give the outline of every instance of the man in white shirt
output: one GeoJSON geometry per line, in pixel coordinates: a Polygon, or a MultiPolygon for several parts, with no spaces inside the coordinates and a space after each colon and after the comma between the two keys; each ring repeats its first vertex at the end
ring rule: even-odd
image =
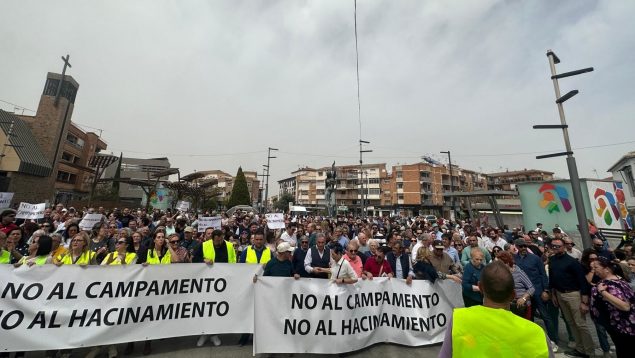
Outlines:
{"type": "Polygon", "coordinates": [[[492,252],[494,247],[497,246],[503,249],[505,244],[508,242],[497,235],[497,231],[494,229],[490,229],[486,232],[488,236],[483,238],[483,246],[490,252],[492,252]]]}
{"type": "Polygon", "coordinates": [[[289,243],[292,247],[296,247],[297,241],[296,234],[295,236],[296,224],[294,223],[289,223],[286,229],[282,234],[280,238],[282,240],[285,242],[289,243]]]}
{"type": "Polygon", "coordinates": [[[580,261],[582,255],[581,251],[574,247],[576,245],[575,244],[571,238],[567,237],[563,239],[563,241],[566,251],[567,254],[572,257],[579,261],[580,261]]]}

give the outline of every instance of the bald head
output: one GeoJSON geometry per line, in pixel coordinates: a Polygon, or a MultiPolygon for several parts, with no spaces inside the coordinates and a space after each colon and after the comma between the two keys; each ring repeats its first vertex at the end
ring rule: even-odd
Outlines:
{"type": "Polygon", "coordinates": [[[485,298],[490,300],[495,303],[504,304],[511,302],[514,294],[514,281],[509,267],[499,261],[494,261],[483,269],[478,285],[485,298]]]}

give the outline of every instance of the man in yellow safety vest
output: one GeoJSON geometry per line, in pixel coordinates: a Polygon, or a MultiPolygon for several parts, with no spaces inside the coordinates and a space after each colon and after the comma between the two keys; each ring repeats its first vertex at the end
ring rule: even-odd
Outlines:
{"type": "Polygon", "coordinates": [[[494,261],[483,269],[478,285],[484,297],[482,306],[478,305],[467,308],[454,308],[453,316],[447,325],[445,337],[439,356],[440,358],[453,357],[554,357],[548,338],[540,326],[530,321],[515,315],[510,310],[510,303],[514,297],[514,282],[509,268],[499,261],[494,261]]]}
{"type": "Polygon", "coordinates": [[[257,264],[265,265],[271,258],[271,250],[265,245],[264,232],[261,230],[257,230],[255,234],[252,235],[252,245],[248,246],[242,253],[239,260],[240,263],[257,264]]]}
{"type": "Polygon", "coordinates": [[[194,249],[192,261],[194,263],[199,263],[204,262],[208,264],[219,263],[236,263],[236,254],[232,243],[228,241],[224,240],[224,236],[222,230],[214,229],[210,227],[206,229],[205,236],[209,236],[211,233],[211,240],[208,240],[194,249]]]}

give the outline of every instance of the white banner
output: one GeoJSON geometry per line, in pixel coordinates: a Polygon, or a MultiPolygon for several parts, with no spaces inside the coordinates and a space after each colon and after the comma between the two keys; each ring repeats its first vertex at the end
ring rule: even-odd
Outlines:
{"type": "Polygon", "coordinates": [[[14,195],[14,193],[10,192],[0,192],[0,209],[9,208],[11,203],[11,201],[14,195]]]}
{"type": "Polygon", "coordinates": [[[221,229],[221,218],[222,217],[219,216],[215,217],[199,217],[198,220],[198,232],[204,232],[205,230],[206,229],[210,227],[216,229],[221,229]]]}
{"type": "Polygon", "coordinates": [[[268,213],[270,214],[265,214],[267,222],[267,225],[269,229],[284,229],[285,227],[284,214],[282,213],[268,213]]]}
{"type": "Polygon", "coordinates": [[[39,219],[44,217],[44,212],[46,205],[45,203],[36,204],[32,204],[21,202],[18,209],[16,217],[18,219],[39,219]]]}
{"type": "Polygon", "coordinates": [[[79,224],[80,229],[83,230],[92,230],[95,224],[99,223],[103,219],[103,215],[98,213],[93,213],[95,214],[86,214],[79,224]]]}
{"type": "Polygon", "coordinates": [[[221,264],[173,264],[169,265],[92,266],[84,267],[72,265],[57,266],[53,265],[14,268],[10,265],[0,265],[0,340],[4,351],[31,351],[104,345],[190,335],[230,333],[253,333],[253,275],[261,269],[261,265],[221,264]]]}
{"type": "Polygon", "coordinates": [[[176,205],[176,209],[182,212],[185,212],[189,210],[191,206],[191,203],[186,201],[178,201],[176,205]]]}
{"type": "Polygon", "coordinates": [[[354,351],[379,342],[388,342],[411,346],[427,345],[442,342],[453,307],[463,307],[461,286],[450,281],[438,281],[433,285],[428,281],[413,281],[409,287],[404,280],[377,278],[371,281],[361,281],[352,285],[338,285],[322,279],[305,279],[295,280],[291,278],[261,277],[256,285],[254,353],[303,353],[332,354],[354,351]]]}

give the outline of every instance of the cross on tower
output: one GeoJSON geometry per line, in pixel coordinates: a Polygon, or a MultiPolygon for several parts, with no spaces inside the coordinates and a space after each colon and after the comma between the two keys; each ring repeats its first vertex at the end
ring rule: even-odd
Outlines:
{"type": "Polygon", "coordinates": [[[62,57],[60,58],[64,61],[64,65],[61,77],[61,79],[58,85],[54,102],[54,106],[57,107],[59,100],[60,95],[62,86],[65,78],[65,72],[67,67],[73,68],[72,67],[69,61],[69,57],[68,53],[66,57],[62,57]]]}

